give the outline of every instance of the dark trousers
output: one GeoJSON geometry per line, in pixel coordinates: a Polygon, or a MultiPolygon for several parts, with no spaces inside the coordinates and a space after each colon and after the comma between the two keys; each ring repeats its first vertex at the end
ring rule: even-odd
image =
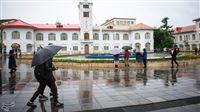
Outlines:
{"type": "Polygon", "coordinates": [[[144,68],[148,67],[147,66],[147,60],[143,60],[144,68]]]}
{"type": "Polygon", "coordinates": [[[179,65],[176,60],[177,59],[172,58],[171,61],[172,69],[174,66],[174,61],[178,67],[179,65]]]}
{"type": "Polygon", "coordinates": [[[54,102],[59,102],[57,101],[58,97],[57,90],[57,85],[56,87],[55,81],[49,81],[51,82],[44,83],[40,83],[38,88],[36,92],[35,92],[30,100],[31,102],[35,102],[34,101],[39,95],[39,94],[43,93],[44,89],[45,89],[46,85],[50,88],[53,95],[54,102]]]}

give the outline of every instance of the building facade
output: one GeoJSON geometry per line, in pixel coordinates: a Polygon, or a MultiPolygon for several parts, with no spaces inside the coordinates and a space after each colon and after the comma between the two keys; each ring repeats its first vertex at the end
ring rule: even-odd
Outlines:
{"type": "Polygon", "coordinates": [[[59,53],[70,54],[81,54],[104,53],[110,53],[110,50],[114,48],[121,48],[124,46],[131,46],[137,51],[141,52],[143,48],[146,48],[148,52],[153,52],[154,48],[153,33],[153,28],[149,26],[142,23],[136,24],[136,19],[132,18],[113,18],[107,21],[99,26],[93,26],[93,14],[92,10],[93,6],[93,3],[86,0],[79,2],[79,24],[63,24],[59,23],[53,24],[30,24],[25,22],[21,20],[17,20],[5,23],[4,25],[0,27],[2,31],[2,38],[4,47],[3,51],[8,53],[10,49],[15,49],[23,54],[31,54],[36,51],[41,47],[47,46],[50,42],[56,45],[60,45],[64,47],[59,53]]]}
{"type": "Polygon", "coordinates": [[[200,18],[199,18],[192,20],[196,23],[193,25],[186,26],[180,27],[176,27],[174,34],[173,34],[175,38],[175,43],[179,48],[182,51],[192,51],[196,49],[194,48],[200,49],[200,18]]]}

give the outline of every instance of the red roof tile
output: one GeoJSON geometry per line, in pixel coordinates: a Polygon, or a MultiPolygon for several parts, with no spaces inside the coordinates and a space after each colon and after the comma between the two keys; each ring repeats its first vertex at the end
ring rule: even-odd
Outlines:
{"type": "Polygon", "coordinates": [[[77,24],[72,24],[62,25],[62,27],[57,27],[57,25],[55,24],[33,24],[34,27],[36,27],[36,29],[41,30],[80,30],[80,26],[77,24]]]}
{"type": "Polygon", "coordinates": [[[58,28],[56,24],[30,24],[20,20],[16,20],[16,21],[9,22],[5,25],[1,26],[0,29],[9,28],[16,28],[14,27],[20,28],[18,27],[23,28],[30,28],[40,30],[80,30],[80,26],[77,24],[72,24],[62,25],[59,27],[58,28]]]}
{"type": "Polygon", "coordinates": [[[141,23],[138,23],[140,24],[131,25],[129,29],[132,30],[146,30],[153,29],[153,28],[145,24],[141,23]]]}
{"type": "Polygon", "coordinates": [[[12,21],[7,23],[7,24],[2,26],[1,28],[0,26],[1,29],[8,28],[18,27],[23,28],[33,28],[34,30],[34,26],[32,26],[32,25],[20,20],[15,20],[17,21],[12,21]]]}
{"type": "Polygon", "coordinates": [[[183,33],[196,31],[196,25],[189,25],[191,26],[178,27],[177,26],[174,32],[174,34],[179,33],[183,33]]]}

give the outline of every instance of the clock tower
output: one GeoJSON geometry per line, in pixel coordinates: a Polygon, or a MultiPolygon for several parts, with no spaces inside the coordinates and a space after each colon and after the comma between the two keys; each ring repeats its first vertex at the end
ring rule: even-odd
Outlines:
{"type": "Polygon", "coordinates": [[[86,0],[80,0],[78,7],[79,7],[79,17],[80,31],[80,35],[81,49],[81,53],[83,54],[87,54],[92,53],[93,47],[92,48],[93,41],[92,43],[93,37],[93,17],[92,13],[93,15],[92,8],[93,5],[92,1],[86,0]]]}

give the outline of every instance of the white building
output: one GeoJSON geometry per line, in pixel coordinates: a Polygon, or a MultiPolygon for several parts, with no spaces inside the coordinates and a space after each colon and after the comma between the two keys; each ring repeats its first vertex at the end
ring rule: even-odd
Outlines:
{"type": "Polygon", "coordinates": [[[193,25],[192,25],[181,27],[177,27],[175,30],[174,34],[173,34],[175,38],[175,44],[179,47],[181,51],[190,51],[196,49],[194,48],[198,48],[199,50],[200,46],[200,18],[196,18],[198,19],[192,20],[196,23],[193,25]]]}
{"type": "Polygon", "coordinates": [[[58,45],[62,45],[64,48],[58,53],[73,54],[80,54],[105,53],[109,53],[111,49],[116,48],[121,48],[126,45],[131,46],[138,51],[142,51],[143,48],[145,48],[149,51],[153,51],[154,47],[153,32],[153,28],[149,26],[142,23],[136,24],[136,19],[132,18],[115,18],[108,20],[100,26],[93,26],[93,15],[92,11],[93,3],[86,0],[83,1],[78,4],[79,10],[79,25],[69,24],[63,24],[59,23],[55,24],[30,24],[25,22],[21,20],[17,20],[9,22],[0,27],[3,32],[3,39],[4,49],[7,53],[11,49],[20,49],[22,53],[26,54],[27,53],[32,53],[38,50],[40,46],[45,46],[51,43],[58,45]]]}

